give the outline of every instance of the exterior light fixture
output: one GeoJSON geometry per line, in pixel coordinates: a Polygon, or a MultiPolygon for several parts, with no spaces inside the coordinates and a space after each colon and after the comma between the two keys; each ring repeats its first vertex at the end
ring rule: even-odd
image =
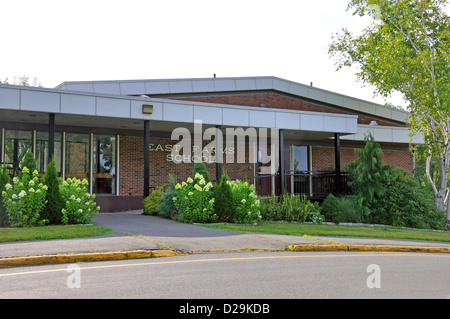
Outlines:
{"type": "Polygon", "coordinates": [[[143,104],[142,107],[142,113],[145,114],[152,114],[153,112],[153,105],[149,105],[143,104]]]}

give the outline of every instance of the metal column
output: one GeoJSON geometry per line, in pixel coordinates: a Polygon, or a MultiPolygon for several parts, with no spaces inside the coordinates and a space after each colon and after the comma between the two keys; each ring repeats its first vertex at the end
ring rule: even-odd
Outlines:
{"type": "Polygon", "coordinates": [[[279,158],[280,178],[280,194],[284,194],[285,192],[285,176],[284,157],[284,133],[283,129],[279,129],[279,158]]]}
{"type": "Polygon", "coordinates": [[[143,191],[144,198],[149,196],[149,191],[150,185],[149,181],[150,167],[149,150],[150,138],[150,121],[148,120],[144,120],[144,193],[143,191]]]}
{"type": "Polygon", "coordinates": [[[340,135],[339,133],[335,133],[335,172],[336,176],[335,183],[335,188],[336,194],[339,194],[341,189],[340,185],[341,179],[340,157],[340,135]]]}
{"type": "Polygon", "coordinates": [[[54,113],[50,113],[49,115],[49,119],[48,138],[48,162],[52,161],[53,159],[54,154],[55,136],[55,115],[54,113]]]}

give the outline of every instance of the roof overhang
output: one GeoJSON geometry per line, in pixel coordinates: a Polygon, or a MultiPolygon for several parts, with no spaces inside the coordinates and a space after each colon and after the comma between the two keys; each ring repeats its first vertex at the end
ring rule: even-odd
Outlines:
{"type": "Polygon", "coordinates": [[[409,139],[409,129],[394,127],[376,127],[357,124],[357,116],[333,113],[313,112],[290,110],[195,102],[167,99],[138,97],[53,89],[6,85],[0,85],[0,121],[7,122],[30,122],[36,124],[48,124],[48,113],[56,113],[57,125],[63,126],[98,127],[116,129],[143,130],[143,120],[151,120],[151,131],[170,132],[179,127],[183,127],[193,130],[194,124],[201,122],[204,128],[219,126],[223,128],[273,128],[285,130],[284,136],[289,139],[306,140],[313,140],[330,138],[334,137],[334,133],[340,133],[343,139],[352,140],[363,140],[365,132],[370,131],[378,142],[403,143],[422,143],[422,138],[409,139]],[[142,105],[153,105],[153,114],[143,114],[142,105]]]}

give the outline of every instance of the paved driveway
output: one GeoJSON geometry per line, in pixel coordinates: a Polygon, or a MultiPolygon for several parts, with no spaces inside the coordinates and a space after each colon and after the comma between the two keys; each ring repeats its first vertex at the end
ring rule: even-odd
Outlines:
{"type": "Polygon", "coordinates": [[[174,249],[185,252],[212,251],[222,250],[245,249],[285,249],[287,244],[278,239],[274,236],[269,237],[250,234],[245,234],[223,230],[213,229],[195,225],[182,223],[156,216],[147,216],[140,213],[142,212],[129,212],[125,213],[101,213],[96,216],[94,222],[99,225],[109,228],[117,232],[140,236],[144,239],[155,242],[163,246],[167,246],[174,249]]]}

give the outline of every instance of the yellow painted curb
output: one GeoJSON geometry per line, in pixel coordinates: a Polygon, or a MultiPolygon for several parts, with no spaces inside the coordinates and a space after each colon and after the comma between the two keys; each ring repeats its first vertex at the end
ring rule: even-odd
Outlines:
{"type": "Polygon", "coordinates": [[[135,251],[103,252],[76,254],[64,254],[50,255],[34,256],[14,257],[4,258],[0,259],[0,268],[6,268],[26,266],[69,263],[90,262],[97,261],[120,260],[145,258],[164,257],[177,256],[176,252],[169,250],[137,250],[135,251]]]}
{"type": "Polygon", "coordinates": [[[396,252],[409,252],[432,253],[450,253],[450,247],[439,247],[417,246],[405,246],[383,245],[352,245],[342,244],[338,245],[332,244],[301,244],[297,245],[289,245],[288,249],[292,251],[373,251],[396,252]]]}

